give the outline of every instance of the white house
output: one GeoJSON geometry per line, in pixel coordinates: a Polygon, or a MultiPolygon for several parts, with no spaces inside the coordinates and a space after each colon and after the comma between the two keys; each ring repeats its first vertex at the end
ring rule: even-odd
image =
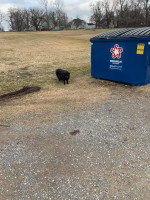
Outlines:
{"type": "Polygon", "coordinates": [[[96,25],[92,23],[87,23],[86,25],[86,29],[95,29],[96,27],[96,25]]]}

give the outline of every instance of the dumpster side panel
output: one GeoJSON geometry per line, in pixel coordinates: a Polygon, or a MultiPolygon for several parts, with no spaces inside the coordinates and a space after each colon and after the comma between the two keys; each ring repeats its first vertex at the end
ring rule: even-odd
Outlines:
{"type": "Polygon", "coordinates": [[[128,80],[128,83],[131,83],[133,85],[145,85],[146,68],[145,67],[146,58],[145,51],[146,53],[145,47],[145,43],[140,41],[132,42],[133,41],[128,41],[126,44],[126,49],[125,56],[124,60],[125,80],[128,80]],[[138,48],[138,47],[140,44],[144,45],[144,49],[142,53],[141,51],[139,55],[138,48]]]}
{"type": "Polygon", "coordinates": [[[144,66],[146,57],[144,52],[144,50],[142,54],[138,54],[137,50],[138,44],[141,42],[137,41],[110,41],[110,39],[107,43],[107,41],[102,42],[94,42],[92,46],[92,56],[91,60],[92,64],[91,74],[93,77],[105,79],[122,82],[129,83],[133,85],[145,85],[145,78],[147,69],[144,66]]]}
{"type": "Polygon", "coordinates": [[[146,53],[146,62],[145,66],[147,71],[146,72],[146,79],[145,83],[147,84],[150,83],[150,42],[148,42],[146,53]]]}
{"type": "Polygon", "coordinates": [[[146,79],[145,83],[147,84],[150,83],[150,64],[147,68],[146,79]]]}

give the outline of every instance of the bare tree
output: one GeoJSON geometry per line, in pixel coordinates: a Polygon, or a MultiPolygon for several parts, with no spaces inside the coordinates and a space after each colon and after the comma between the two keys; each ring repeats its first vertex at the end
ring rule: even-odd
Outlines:
{"type": "Polygon", "coordinates": [[[39,8],[19,9],[21,8],[10,8],[8,12],[9,16],[9,20],[8,21],[10,26],[12,30],[17,31],[22,31],[26,29],[27,29],[28,31],[31,26],[35,27],[36,30],[49,30],[54,27],[57,26],[67,26],[68,19],[67,15],[63,10],[63,1],[61,0],[50,1],[50,2],[47,0],[40,0],[40,2],[42,6],[39,8]]]}
{"type": "Polygon", "coordinates": [[[4,20],[4,15],[0,10],[0,31],[4,31],[2,24],[2,23],[4,20]]]}
{"type": "Polygon", "coordinates": [[[42,6],[44,13],[44,22],[46,22],[47,26],[47,28],[45,29],[50,30],[51,26],[54,26],[53,21],[54,20],[52,20],[54,15],[52,14],[54,14],[52,2],[50,2],[47,0],[40,0],[40,2],[42,6]]]}
{"type": "Polygon", "coordinates": [[[101,1],[97,1],[97,2],[90,4],[90,8],[91,8],[92,15],[90,19],[90,20],[96,24],[96,28],[100,28],[102,25],[103,12],[103,8],[102,3],[101,1]]]}
{"type": "Polygon", "coordinates": [[[68,19],[67,15],[63,10],[63,4],[64,6],[63,0],[47,1],[49,0],[40,0],[40,2],[44,11],[44,22],[46,22],[48,30],[49,29],[52,27],[59,26],[65,26],[67,25],[68,19]]]}
{"type": "Polygon", "coordinates": [[[141,0],[137,0],[137,1],[134,0],[130,0],[129,9],[127,18],[128,22],[127,26],[130,27],[135,27],[144,26],[145,20],[143,10],[143,5],[141,4],[141,0]]]}
{"type": "Polygon", "coordinates": [[[63,25],[61,23],[61,19],[64,14],[63,10],[63,6],[64,4],[63,0],[55,0],[54,3],[56,15],[57,20],[56,18],[57,22],[57,26],[63,25]]]}
{"type": "Polygon", "coordinates": [[[108,28],[110,27],[111,21],[114,25],[114,5],[113,4],[111,5],[109,1],[110,0],[106,0],[102,2],[102,4],[104,11],[103,22],[104,20],[104,26],[108,28]]]}
{"type": "Polygon", "coordinates": [[[35,27],[36,30],[40,30],[40,27],[39,26],[44,17],[44,13],[42,9],[36,8],[31,8],[29,9],[30,13],[30,24],[35,27]]]}
{"type": "Polygon", "coordinates": [[[117,5],[116,10],[116,15],[117,27],[125,27],[127,25],[127,21],[126,20],[128,15],[127,14],[128,8],[128,4],[127,0],[115,0],[117,5]]]}
{"type": "Polygon", "coordinates": [[[2,12],[0,10],[0,25],[1,25],[4,19],[4,16],[2,12]]]}
{"type": "Polygon", "coordinates": [[[10,8],[8,12],[9,16],[9,24],[12,30],[17,31],[22,31],[23,29],[23,21],[24,19],[23,10],[18,8],[10,8]]]}
{"type": "Polygon", "coordinates": [[[103,27],[106,28],[106,27],[109,28],[111,23],[115,24],[114,23],[114,4],[109,1],[110,0],[106,0],[100,1],[100,0],[90,5],[91,9],[92,15],[90,20],[95,23],[97,28],[103,27]]]}
{"type": "Polygon", "coordinates": [[[144,4],[145,16],[145,26],[148,26],[149,10],[149,0],[142,0],[143,4],[144,4]]]}
{"type": "Polygon", "coordinates": [[[30,26],[30,11],[26,9],[24,9],[23,12],[23,26],[24,30],[27,29],[25,30],[29,30],[30,26]]]}
{"type": "Polygon", "coordinates": [[[120,12],[123,12],[123,9],[126,2],[126,0],[118,0],[118,3],[120,7],[120,12]]]}
{"type": "Polygon", "coordinates": [[[150,9],[149,0],[113,0],[111,5],[109,0],[104,0],[102,1],[98,0],[98,1],[91,5],[91,9],[92,13],[91,20],[95,22],[97,27],[101,27],[105,28],[106,27],[110,27],[110,22],[113,22],[115,28],[116,27],[132,27],[149,26],[150,24],[150,14],[149,16],[150,9]]]}
{"type": "Polygon", "coordinates": [[[54,3],[56,10],[57,11],[62,11],[64,4],[63,0],[55,0],[54,3]]]}

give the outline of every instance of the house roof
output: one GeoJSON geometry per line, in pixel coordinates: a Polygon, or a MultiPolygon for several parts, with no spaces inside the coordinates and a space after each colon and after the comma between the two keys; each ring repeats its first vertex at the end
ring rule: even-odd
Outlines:
{"type": "Polygon", "coordinates": [[[95,25],[94,23],[88,23],[86,24],[90,26],[95,25]]]}
{"type": "Polygon", "coordinates": [[[81,18],[76,18],[78,19],[74,19],[73,18],[72,23],[77,24],[81,24],[83,21],[85,24],[85,21],[80,19],[81,18]]]}

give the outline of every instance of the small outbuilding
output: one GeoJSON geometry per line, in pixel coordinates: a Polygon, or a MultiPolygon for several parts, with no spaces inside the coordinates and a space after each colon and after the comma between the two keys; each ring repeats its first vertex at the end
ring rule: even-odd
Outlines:
{"type": "Polygon", "coordinates": [[[146,27],[142,28],[120,29],[109,31],[96,36],[90,40],[92,44],[91,51],[91,75],[96,78],[100,78],[110,80],[127,83],[134,85],[145,85],[150,83],[150,27],[146,27]]]}

